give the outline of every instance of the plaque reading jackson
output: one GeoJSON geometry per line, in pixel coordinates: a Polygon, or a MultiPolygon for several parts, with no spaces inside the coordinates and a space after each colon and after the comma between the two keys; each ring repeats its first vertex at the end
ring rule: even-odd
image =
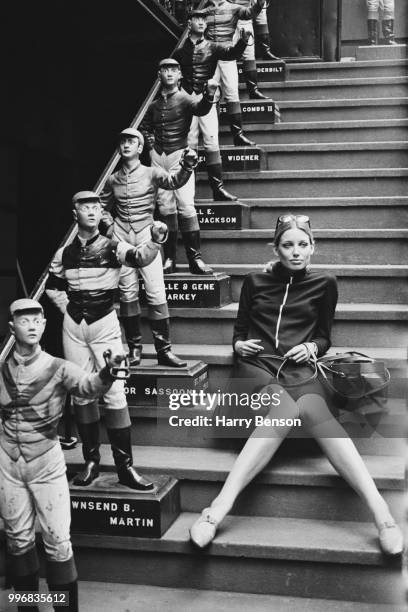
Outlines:
{"type": "Polygon", "coordinates": [[[202,229],[220,230],[233,229],[242,229],[249,228],[249,219],[250,209],[248,205],[240,203],[211,203],[211,205],[196,205],[196,210],[200,227],[202,229]]]}

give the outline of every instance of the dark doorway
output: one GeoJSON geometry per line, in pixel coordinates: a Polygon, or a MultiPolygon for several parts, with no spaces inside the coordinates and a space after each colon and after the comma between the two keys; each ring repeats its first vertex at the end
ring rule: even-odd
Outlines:
{"type": "Polygon", "coordinates": [[[286,59],[293,59],[297,61],[333,61],[337,59],[337,51],[339,44],[340,3],[336,0],[269,0],[268,13],[268,20],[271,39],[271,46],[273,53],[286,59]]]}

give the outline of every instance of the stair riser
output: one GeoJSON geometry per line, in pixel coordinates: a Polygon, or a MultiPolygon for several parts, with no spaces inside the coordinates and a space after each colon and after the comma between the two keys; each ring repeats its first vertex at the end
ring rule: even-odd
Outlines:
{"type": "MultiPolygon", "coordinates": [[[[406,320],[396,321],[339,320],[334,323],[332,339],[334,345],[347,346],[357,345],[363,347],[403,347],[407,345],[408,337],[408,326],[406,320]]],[[[211,344],[227,344],[231,341],[233,328],[233,319],[213,319],[209,313],[208,318],[192,319],[177,318],[173,313],[171,331],[173,343],[185,343],[188,337],[194,338],[194,343],[211,344]],[[190,331],[186,335],[186,326],[190,331]]],[[[143,333],[147,334],[148,329],[142,329],[143,333]]]]}
{"type": "MultiPolygon", "coordinates": [[[[318,238],[312,263],[321,264],[348,264],[355,265],[375,263],[379,265],[392,264],[399,264],[404,261],[408,261],[408,244],[404,238],[343,239],[331,238],[318,238]]],[[[229,240],[213,238],[207,240],[203,234],[203,250],[208,261],[219,262],[226,264],[258,264],[268,261],[274,257],[272,247],[268,243],[272,239],[251,239],[229,240]]],[[[185,261],[185,257],[180,248],[177,261],[185,261]]]]}
{"type": "Polygon", "coordinates": [[[381,567],[338,563],[317,563],[305,561],[295,561],[211,556],[192,552],[186,547],[186,554],[95,549],[75,547],[75,556],[79,574],[82,580],[86,580],[143,584],[171,587],[287,595],[293,597],[298,596],[371,602],[400,603],[402,595],[402,588],[400,576],[395,570],[381,567]]]}
{"type": "MultiPolygon", "coordinates": [[[[360,142],[404,140],[408,140],[408,126],[395,127],[393,126],[387,127],[365,127],[367,128],[356,127],[338,128],[328,129],[324,127],[305,130],[282,129],[278,130],[268,129],[262,129],[262,124],[254,130],[248,130],[246,133],[248,137],[259,145],[263,143],[270,144],[285,144],[319,142],[360,142]]],[[[232,138],[228,130],[220,132],[220,141],[221,145],[232,145],[232,138]]]]}
{"type": "Polygon", "coordinates": [[[381,206],[375,205],[375,207],[359,206],[356,200],[356,206],[337,206],[334,202],[333,206],[320,207],[318,203],[309,202],[302,207],[292,206],[289,199],[287,207],[269,205],[265,202],[250,208],[250,229],[262,229],[273,226],[277,217],[290,211],[299,214],[307,213],[310,217],[314,226],[329,229],[335,228],[354,229],[359,226],[368,229],[408,227],[408,206],[381,206]]]}
{"type": "MultiPolygon", "coordinates": [[[[293,486],[289,484],[271,485],[253,484],[246,488],[240,495],[233,509],[232,514],[244,516],[268,516],[294,518],[301,518],[342,521],[351,521],[372,522],[372,515],[368,508],[360,498],[349,488],[342,487],[306,486],[293,486]]],[[[211,502],[218,494],[222,486],[222,482],[216,482],[181,480],[181,507],[182,511],[201,513],[202,509],[209,506],[211,502]]],[[[403,520],[403,491],[382,491],[393,515],[398,520],[403,520]]]]}
{"type": "MultiPolygon", "coordinates": [[[[380,177],[376,179],[374,176],[359,178],[354,177],[330,178],[303,178],[299,179],[293,178],[259,178],[253,181],[242,179],[229,178],[227,172],[224,179],[228,181],[228,188],[242,198],[259,197],[265,198],[270,197],[330,197],[371,195],[384,196],[402,196],[408,194],[408,179],[404,177],[380,177]]],[[[213,196],[207,181],[198,179],[196,194],[197,198],[209,198],[213,196]]]]}
{"type": "Polygon", "coordinates": [[[352,62],[347,64],[337,64],[329,69],[320,68],[306,69],[291,69],[290,64],[286,81],[304,80],[335,79],[344,78],[348,79],[359,78],[377,78],[394,76],[399,77],[407,75],[407,65],[388,65],[382,66],[378,65],[364,66],[355,66],[352,62]]]}
{"type": "Polygon", "coordinates": [[[280,151],[267,152],[267,166],[263,169],[276,170],[296,170],[300,169],[305,170],[335,169],[374,168],[404,168],[408,167],[408,150],[393,150],[337,151],[315,151],[311,150],[302,152],[280,151]]]}
{"type": "MultiPolygon", "coordinates": [[[[274,87],[260,83],[260,89],[264,96],[274,100],[279,104],[280,101],[313,99],[318,100],[367,98],[392,97],[403,97],[407,95],[407,89],[408,85],[406,83],[378,84],[374,83],[370,84],[354,84],[351,82],[345,85],[321,85],[310,87],[305,87],[301,85],[293,87],[274,87]]],[[[240,86],[240,97],[241,101],[250,99],[244,86],[240,86]]]]}
{"type": "MultiPolygon", "coordinates": [[[[204,437],[205,433],[202,436],[192,437],[184,432],[165,432],[162,430],[157,430],[156,422],[150,424],[150,426],[145,422],[138,422],[132,426],[132,440],[134,445],[141,446],[164,446],[194,448],[214,448],[214,443],[211,439],[204,437]]],[[[367,454],[379,456],[386,455],[401,456],[405,449],[405,441],[403,441],[403,448],[395,447],[395,438],[363,438],[356,434],[351,436],[357,449],[362,454],[367,454]]],[[[225,447],[222,442],[218,442],[219,448],[225,447]]]]}
{"type": "MultiPolygon", "coordinates": [[[[347,303],[389,303],[408,304],[408,283],[406,277],[371,277],[349,277],[337,275],[339,290],[340,301],[347,303]]],[[[232,276],[232,297],[233,301],[238,301],[243,280],[243,276],[232,276]]]]}
{"type": "Polygon", "coordinates": [[[404,105],[380,105],[376,106],[349,106],[338,107],[334,106],[328,107],[302,108],[280,108],[282,122],[315,121],[365,120],[372,119],[380,120],[389,119],[406,119],[408,114],[408,108],[404,105]]]}

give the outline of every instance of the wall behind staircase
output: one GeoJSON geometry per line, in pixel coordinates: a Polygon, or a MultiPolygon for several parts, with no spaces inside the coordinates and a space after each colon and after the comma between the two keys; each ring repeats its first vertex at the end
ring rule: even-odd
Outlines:
{"type": "Polygon", "coordinates": [[[17,117],[14,121],[8,120],[1,137],[7,148],[11,165],[9,175],[14,177],[14,199],[18,209],[18,253],[28,289],[31,290],[71,223],[70,197],[77,190],[92,188],[114,150],[117,133],[129,124],[153,83],[158,59],[169,54],[177,41],[166,31],[134,0],[123,0],[116,5],[110,2],[55,0],[51,2],[31,3],[24,6],[24,20],[17,14],[18,33],[10,43],[7,75],[10,110],[5,117],[17,117]]]}
{"type": "MultiPolygon", "coordinates": [[[[356,44],[361,43],[367,38],[367,11],[366,0],[342,0],[342,38],[343,56],[350,55],[356,44]]],[[[395,30],[396,38],[400,40],[406,40],[408,36],[408,3],[404,0],[395,0],[395,30]]]]}

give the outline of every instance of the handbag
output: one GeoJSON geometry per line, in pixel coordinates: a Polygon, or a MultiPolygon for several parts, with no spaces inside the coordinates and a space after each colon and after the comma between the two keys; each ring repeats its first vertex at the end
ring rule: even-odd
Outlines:
{"type": "MultiPolygon", "coordinates": [[[[321,375],[321,379],[338,398],[345,400],[358,400],[371,399],[376,402],[387,397],[387,388],[390,384],[391,376],[383,361],[374,359],[365,354],[354,351],[323,357],[316,361],[317,369],[321,375]]],[[[355,404],[342,401],[342,409],[356,410],[355,404]]]]}

